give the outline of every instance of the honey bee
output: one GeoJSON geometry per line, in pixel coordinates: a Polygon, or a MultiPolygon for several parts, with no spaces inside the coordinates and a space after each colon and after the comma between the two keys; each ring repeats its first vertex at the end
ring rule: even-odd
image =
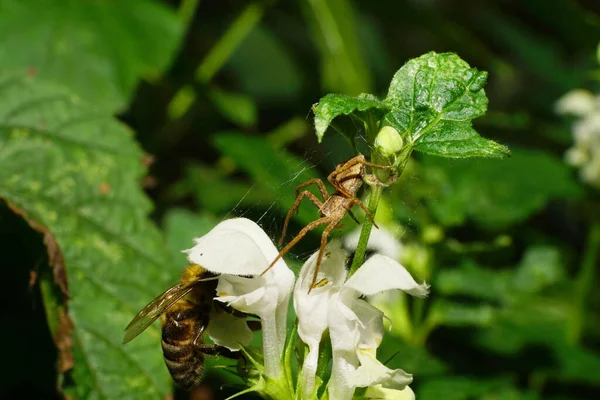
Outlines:
{"type": "Polygon", "coordinates": [[[157,319],[161,316],[162,328],[162,345],[165,362],[174,381],[184,389],[190,390],[199,385],[203,377],[204,371],[204,355],[220,355],[232,358],[238,358],[237,353],[221,346],[203,343],[204,332],[208,326],[217,286],[217,275],[210,272],[197,264],[190,264],[185,269],[178,284],[168,289],[143,308],[125,328],[124,344],[129,342],[145,330],[157,319]]]}

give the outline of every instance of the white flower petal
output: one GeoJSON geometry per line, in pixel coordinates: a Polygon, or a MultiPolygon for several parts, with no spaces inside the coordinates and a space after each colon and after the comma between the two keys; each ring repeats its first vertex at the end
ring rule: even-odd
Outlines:
{"type": "Polygon", "coordinates": [[[360,299],[354,299],[351,307],[360,322],[358,327],[360,338],[358,348],[371,348],[376,349],[381,343],[383,338],[384,330],[383,320],[384,316],[383,312],[365,301],[360,299]]]}
{"type": "Polygon", "coordinates": [[[407,385],[403,390],[399,390],[383,388],[382,385],[376,385],[368,387],[365,393],[365,397],[369,399],[388,400],[415,400],[415,395],[411,388],[407,385]]]}
{"type": "Polygon", "coordinates": [[[294,289],[294,306],[298,319],[298,333],[301,339],[309,348],[309,352],[304,361],[303,368],[303,388],[305,397],[310,397],[315,387],[315,380],[319,351],[319,344],[328,323],[327,316],[330,297],[339,291],[345,280],[346,274],[345,262],[346,254],[338,241],[332,241],[326,247],[324,256],[317,275],[317,282],[327,282],[321,286],[313,289],[308,293],[311,284],[318,255],[317,251],[307,260],[302,268],[294,289]]]}
{"type": "MultiPolygon", "coordinates": [[[[372,229],[369,238],[367,245],[367,249],[388,256],[395,260],[399,259],[402,249],[402,244],[390,231],[383,227],[378,228],[380,229],[372,229]]],[[[344,247],[354,251],[357,247],[362,227],[359,227],[344,238],[344,247]]]]}
{"type": "MultiPolygon", "coordinates": [[[[236,218],[223,221],[204,236],[195,240],[196,245],[192,248],[185,251],[188,255],[188,260],[193,263],[198,264],[210,271],[216,273],[236,275],[257,275],[262,273],[277,256],[279,252],[265,232],[253,221],[243,218],[236,218]]],[[[281,258],[275,265],[270,272],[275,269],[288,269],[281,258]]]]}
{"type": "Polygon", "coordinates": [[[235,351],[240,350],[240,344],[246,346],[250,344],[253,334],[248,326],[245,318],[238,318],[229,313],[225,312],[216,313],[211,313],[210,321],[207,330],[207,335],[218,345],[226,347],[231,350],[235,351]]]}
{"type": "Polygon", "coordinates": [[[375,354],[375,349],[359,349],[358,356],[361,365],[354,371],[347,372],[346,379],[356,387],[366,387],[379,384],[383,384],[383,387],[400,390],[404,389],[406,386],[412,382],[412,375],[400,369],[390,369],[377,360],[375,354]]]}
{"type": "Polygon", "coordinates": [[[586,90],[580,89],[576,89],[567,93],[556,102],[555,107],[556,112],[560,114],[568,114],[580,116],[584,115],[593,110],[596,106],[596,100],[593,94],[586,90]]]}
{"type": "Polygon", "coordinates": [[[350,277],[342,289],[350,288],[368,296],[384,291],[394,289],[402,290],[414,296],[421,297],[427,296],[429,286],[425,283],[421,284],[417,284],[408,271],[394,259],[380,254],[375,254],[366,261],[358,270],[354,275],[350,277]]]}

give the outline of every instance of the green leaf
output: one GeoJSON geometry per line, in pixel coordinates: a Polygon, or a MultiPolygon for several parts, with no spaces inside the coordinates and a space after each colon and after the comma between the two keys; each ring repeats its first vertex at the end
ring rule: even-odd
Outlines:
{"type": "Polygon", "coordinates": [[[472,157],[484,157],[501,158],[510,153],[507,148],[497,143],[480,137],[471,127],[471,120],[485,114],[487,108],[488,100],[483,89],[487,79],[487,73],[472,68],[455,54],[430,52],[418,58],[409,61],[393,76],[385,102],[392,110],[386,117],[387,122],[410,140],[416,150],[439,156],[459,158],[472,157]]]}
{"type": "Polygon", "coordinates": [[[124,327],[142,307],[174,282],[175,274],[159,233],[147,217],[152,205],[138,185],[145,172],[142,162],[143,154],[126,127],[88,106],[72,93],[24,74],[0,75],[0,196],[50,232],[60,247],[69,281],[71,300],[69,304],[70,315],[74,323],[75,363],[73,376],[80,391],[87,398],[146,398],[163,399],[170,391],[170,380],[162,359],[159,329],[151,328],[125,348],[121,343],[124,327]]]}
{"type": "Polygon", "coordinates": [[[450,326],[475,326],[486,327],[491,325],[495,318],[495,309],[489,305],[472,305],[444,300],[438,300],[433,303],[430,317],[438,324],[450,326]]]}
{"type": "Polygon", "coordinates": [[[436,274],[434,286],[437,292],[447,295],[464,295],[482,299],[493,300],[503,300],[511,289],[508,284],[509,282],[510,272],[485,269],[467,261],[462,267],[454,269],[445,269],[441,270],[436,274]]]}
{"type": "Polygon", "coordinates": [[[191,248],[194,244],[192,239],[201,237],[210,231],[219,221],[213,216],[206,214],[198,214],[185,209],[173,208],[168,211],[165,216],[163,221],[167,247],[170,251],[173,258],[173,263],[182,267],[187,264],[187,260],[186,255],[181,251],[191,248]]]}
{"type": "Polygon", "coordinates": [[[226,65],[226,69],[231,70],[239,82],[240,91],[249,95],[261,102],[271,103],[296,98],[303,87],[302,74],[290,54],[289,50],[277,35],[259,25],[251,31],[246,38],[231,56],[226,65]]]}
{"type": "Polygon", "coordinates": [[[33,0],[27,1],[0,0],[0,35],[3,39],[0,48],[0,69],[11,70],[28,68],[42,77],[57,81],[97,106],[112,111],[123,108],[128,102],[140,78],[144,77],[151,78],[158,77],[169,64],[184,32],[175,13],[161,2],[153,0],[60,1],[33,0]]]}
{"type": "Polygon", "coordinates": [[[548,246],[533,246],[527,250],[518,268],[514,273],[510,283],[513,290],[521,294],[529,294],[536,293],[549,286],[563,281],[566,275],[566,271],[560,256],[559,252],[556,248],[548,246]]]}
{"type": "Polygon", "coordinates": [[[222,116],[233,123],[241,127],[246,128],[250,127],[256,124],[257,120],[257,108],[252,98],[248,96],[239,93],[229,92],[217,88],[213,88],[207,92],[209,96],[222,116]]]}
{"type": "MultiPolygon", "coordinates": [[[[353,114],[357,118],[363,122],[367,123],[370,121],[378,122],[383,116],[388,109],[385,103],[381,101],[374,96],[367,94],[362,94],[356,97],[349,96],[341,94],[328,94],[321,99],[314,109],[315,117],[315,127],[318,140],[320,143],[327,129],[332,123],[336,117],[353,114]]],[[[347,131],[342,132],[348,136],[347,131]]],[[[354,136],[353,132],[350,138],[354,136]]]]}
{"type": "Polygon", "coordinates": [[[600,369],[600,355],[591,350],[580,346],[564,345],[560,345],[555,347],[555,355],[559,362],[560,366],[557,371],[553,371],[553,375],[560,381],[565,382],[574,382],[595,385],[600,384],[600,374],[597,373],[600,369]]]}
{"type": "Polygon", "coordinates": [[[573,178],[570,170],[562,161],[547,153],[516,148],[510,158],[500,163],[492,160],[468,160],[454,161],[431,157],[423,158],[427,179],[436,183],[438,194],[432,193],[427,201],[431,210],[441,223],[448,226],[460,225],[469,217],[485,228],[500,229],[521,221],[533,214],[542,210],[551,199],[559,198],[566,199],[577,199],[583,192],[573,178]]]}
{"type": "Polygon", "coordinates": [[[434,286],[437,292],[449,295],[464,295],[486,300],[504,302],[536,293],[553,284],[559,283],[565,277],[565,267],[561,261],[559,252],[555,248],[547,246],[531,246],[526,252],[518,267],[510,270],[493,270],[484,268],[467,261],[461,268],[440,270],[437,274],[434,286]]]}

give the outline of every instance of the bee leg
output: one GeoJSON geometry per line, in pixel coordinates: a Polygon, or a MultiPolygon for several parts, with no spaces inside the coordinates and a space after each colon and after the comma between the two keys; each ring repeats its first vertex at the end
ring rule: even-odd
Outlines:
{"type": "Polygon", "coordinates": [[[219,301],[214,301],[214,306],[217,311],[221,312],[225,312],[230,314],[236,317],[241,318],[251,317],[260,318],[256,315],[242,312],[235,309],[229,305],[219,301]]]}
{"type": "Polygon", "coordinates": [[[236,359],[243,358],[243,353],[239,351],[233,351],[223,346],[216,345],[212,344],[199,344],[197,347],[200,352],[207,355],[213,355],[226,357],[232,359],[236,359]]]}

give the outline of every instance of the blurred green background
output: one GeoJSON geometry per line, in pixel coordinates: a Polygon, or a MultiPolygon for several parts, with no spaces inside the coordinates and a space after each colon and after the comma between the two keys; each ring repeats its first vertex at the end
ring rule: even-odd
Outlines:
{"type": "MultiPolygon", "coordinates": [[[[387,191],[377,219],[402,242],[401,260],[417,279],[432,282],[432,295],[425,301],[399,298],[386,306],[397,322],[380,349],[380,359],[415,375],[413,387],[418,399],[600,399],[600,299],[597,274],[600,221],[598,191],[578,181],[577,171],[563,163],[563,154],[573,144],[570,122],[554,114],[554,102],[572,88],[599,89],[600,71],[595,53],[600,39],[600,3],[568,0],[414,0],[402,1],[299,0],[295,1],[103,0],[0,0],[0,198],[0,226],[3,272],[0,303],[4,360],[0,367],[0,397],[73,398],[169,398],[172,386],[162,360],[157,328],[122,347],[122,329],[141,307],[175,282],[186,261],[181,251],[225,217],[243,216],[255,220],[274,238],[278,238],[286,211],[293,204],[295,186],[313,177],[325,177],[336,165],[354,154],[343,136],[330,132],[319,146],[313,131],[311,106],[328,92],[384,96],[394,72],[410,59],[430,51],[456,53],[474,67],[488,72],[489,113],[473,122],[482,136],[509,146],[513,153],[509,160],[452,160],[414,154],[400,182],[387,191]],[[61,288],[67,276],[69,297],[61,288]]],[[[206,384],[190,395],[176,392],[176,398],[221,399],[241,389],[239,379],[221,369],[209,368],[206,384]]],[[[287,258],[296,267],[319,245],[319,232],[313,232],[287,258]]],[[[292,233],[318,215],[309,205],[293,218],[292,233]]],[[[340,236],[355,227],[350,219],[340,236]]]]}

